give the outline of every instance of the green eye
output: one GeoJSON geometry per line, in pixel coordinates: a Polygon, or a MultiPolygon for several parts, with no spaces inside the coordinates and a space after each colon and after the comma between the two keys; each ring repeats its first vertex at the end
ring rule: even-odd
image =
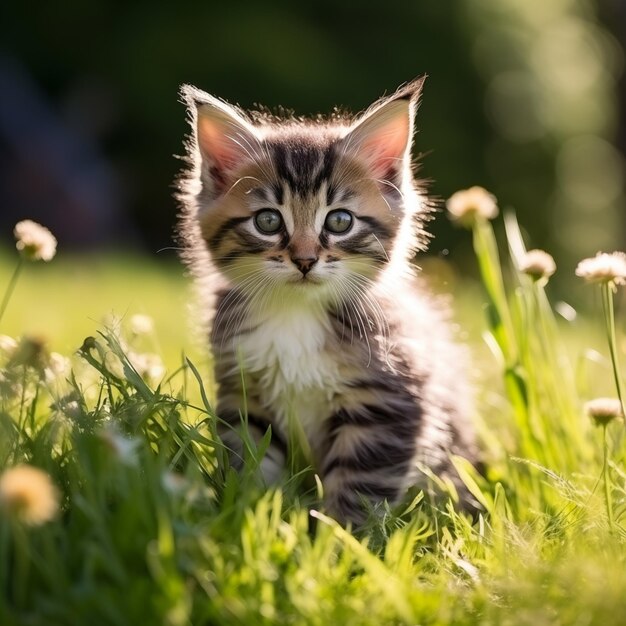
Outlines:
{"type": "Polygon", "coordinates": [[[324,225],[327,230],[333,233],[345,233],[351,228],[353,221],[353,215],[347,210],[340,209],[329,212],[326,217],[324,225]]]}
{"type": "Polygon", "coordinates": [[[281,228],[283,224],[282,216],[277,210],[269,209],[264,209],[255,214],[254,221],[255,225],[259,231],[265,234],[272,234],[278,232],[281,228]]]}

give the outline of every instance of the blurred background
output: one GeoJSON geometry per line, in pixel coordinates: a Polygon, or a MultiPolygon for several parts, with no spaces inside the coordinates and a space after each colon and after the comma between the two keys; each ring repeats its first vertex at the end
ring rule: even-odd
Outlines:
{"type": "MultiPolygon", "coordinates": [[[[302,115],[329,111],[337,104],[358,112],[402,83],[424,73],[429,75],[418,117],[415,153],[421,155],[421,176],[431,180],[431,194],[442,201],[458,189],[478,184],[494,192],[503,208],[514,207],[532,245],[550,250],[565,274],[571,274],[578,260],[597,251],[626,247],[625,207],[626,85],[623,77],[626,6],[625,0],[465,0],[360,2],[353,8],[333,0],[318,0],[313,3],[235,1],[231,2],[68,0],[51,3],[4,2],[0,14],[0,245],[12,246],[12,227],[18,219],[32,218],[49,227],[58,237],[61,250],[126,249],[175,260],[172,238],[177,209],[171,193],[187,126],[177,90],[186,81],[245,108],[260,103],[272,107],[283,105],[302,115]]],[[[460,267],[469,251],[469,237],[437,216],[431,255],[450,257],[460,267]]]]}

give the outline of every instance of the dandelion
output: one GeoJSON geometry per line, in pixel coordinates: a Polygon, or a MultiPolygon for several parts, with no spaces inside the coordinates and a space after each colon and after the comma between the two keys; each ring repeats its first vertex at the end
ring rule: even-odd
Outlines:
{"type": "Polygon", "coordinates": [[[452,220],[465,227],[472,227],[475,222],[478,218],[489,220],[495,218],[498,214],[498,208],[496,199],[493,195],[483,188],[479,186],[474,186],[468,189],[459,191],[453,194],[446,202],[446,206],[452,220]]]}
{"type": "Polygon", "coordinates": [[[602,427],[603,435],[603,462],[601,478],[603,482],[605,503],[610,529],[614,530],[614,516],[612,502],[611,487],[611,483],[609,471],[609,448],[607,432],[607,427],[611,421],[624,416],[621,400],[613,398],[601,397],[591,400],[585,404],[585,412],[594,422],[598,426],[602,427]]]}
{"type": "Polygon", "coordinates": [[[42,470],[29,465],[19,465],[4,471],[0,476],[0,508],[17,519],[30,526],[39,526],[51,520],[56,516],[59,506],[59,499],[58,492],[48,474],[42,470]]]}
{"type": "Polygon", "coordinates": [[[46,340],[41,337],[23,337],[13,352],[8,366],[26,366],[41,370],[45,369],[49,362],[49,356],[46,347],[46,340]]]}
{"type": "Polygon", "coordinates": [[[625,284],[626,280],[626,254],[622,252],[614,252],[610,254],[606,253],[598,252],[595,257],[587,258],[579,262],[576,271],[576,275],[583,278],[589,282],[596,283],[606,283],[612,286],[625,284]]]}
{"type": "Polygon", "coordinates": [[[57,240],[48,229],[31,220],[23,220],[16,224],[14,228],[14,234],[17,241],[16,247],[20,253],[20,257],[12,275],[4,295],[0,304],[0,321],[8,305],[9,301],[17,283],[24,259],[32,261],[42,260],[46,262],[52,260],[56,254],[57,240]]]}
{"type": "Polygon", "coordinates": [[[23,220],[16,224],[14,230],[14,234],[17,241],[16,247],[22,256],[28,260],[35,261],[40,260],[47,262],[53,259],[56,253],[57,241],[50,231],[50,230],[31,220],[23,220]]]}
{"type": "Polygon", "coordinates": [[[617,418],[623,417],[620,400],[616,398],[600,397],[587,402],[584,406],[585,413],[593,420],[595,424],[603,426],[608,424],[612,421],[617,418]]]}
{"type": "Polygon", "coordinates": [[[622,380],[619,363],[615,327],[615,317],[613,297],[618,285],[626,284],[626,253],[617,251],[610,254],[598,252],[595,257],[587,258],[581,261],[576,268],[576,275],[583,278],[589,282],[598,284],[601,290],[603,311],[613,372],[617,394],[622,408],[621,413],[625,412],[624,394],[622,390],[622,380]]]}
{"type": "Polygon", "coordinates": [[[147,335],[152,333],[154,329],[154,323],[151,317],[141,314],[136,314],[131,316],[129,321],[130,325],[130,330],[132,334],[137,335],[147,335]]]}
{"type": "Polygon", "coordinates": [[[534,249],[529,251],[520,259],[519,266],[520,271],[531,277],[534,282],[545,283],[553,275],[556,270],[556,265],[552,255],[542,250],[534,249]]]}

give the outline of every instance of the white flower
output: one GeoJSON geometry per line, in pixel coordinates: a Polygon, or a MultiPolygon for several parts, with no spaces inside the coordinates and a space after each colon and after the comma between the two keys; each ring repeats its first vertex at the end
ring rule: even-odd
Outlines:
{"type": "Polygon", "coordinates": [[[58,511],[58,493],[49,475],[42,470],[29,465],[18,465],[4,471],[0,476],[0,508],[24,523],[33,526],[41,525],[54,518],[58,511]]]}
{"type": "Polygon", "coordinates": [[[584,407],[585,413],[598,425],[606,425],[614,419],[616,418],[623,417],[621,404],[619,400],[615,398],[599,397],[587,402],[584,407]]]}
{"type": "Polygon", "coordinates": [[[129,360],[140,376],[150,382],[157,382],[162,379],[166,372],[165,367],[161,359],[158,355],[149,353],[140,353],[130,352],[128,355],[129,360]]]}
{"type": "Polygon", "coordinates": [[[576,275],[583,278],[589,282],[596,283],[610,283],[613,285],[623,285],[626,281],[626,254],[623,252],[614,252],[610,254],[598,252],[595,257],[587,258],[580,261],[576,269],[576,275]]]}
{"type": "Polygon", "coordinates": [[[140,314],[136,314],[130,317],[129,321],[131,333],[135,335],[146,335],[152,333],[154,329],[154,323],[151,317],[144,315],[140,314]]]}
{"type": "Polygon", "coordinates": [[[48,365],[49,355],[47,351],[45,338],[36,336],[27,336],[21,338],[17,348],[12,352],[10,364],[15,366],[24,365],[35,368],[41,371],[48,365]]]}
{"type": "Polygon", "coordinates": [[[98,433],[100,438],[109,448],[117,459],[123,464],[131,466],[137,464],[137,454],[136,450],[139,445],[139,440],[125,437],[118,429],[113,426],[108,426],[98,433]]]}
{"type": "Polygon", "coordinates": [[[536,281],[547,281],[548,278],[553,275],[556,270],[556,265],[552,256],[543,250],[534,249],[527,252],[520,261],[519,266],[520,271],[526,274],[536,281]]]}
{"type": "Polygon", "coordinates": [[[56,255],[57,240],[48,229],[31,220],[23,220],[16,224],[14,230],[14,234],[17,241],[16,247],[23,257],[29,260],[35,261],[37,260],[50,261],[56,255]]]}
{"type": "Polygon", "coordinates": [[[452,220],[466,227],[471,227],[477,218],[492,219],[498,215],[498,210],[496,197],[480,186],[474,186],[468,189],[459,191],[453,194],[446,202],[446,206],[452,220]]]}
{"type": "Polygon", "coordinates": [[[66,357],[53,351],[49,356],[47,366],[44,371],[46,382],[51,383],[55,380],[65,378],[69,373],[71,365],[70,364],[70,360],[66,357]]]}

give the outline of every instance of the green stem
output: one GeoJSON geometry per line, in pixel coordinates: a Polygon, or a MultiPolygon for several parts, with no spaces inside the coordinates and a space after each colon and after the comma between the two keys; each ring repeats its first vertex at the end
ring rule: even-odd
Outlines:
{"type": "Polygon", "coordinates": [[[13,597],[15,604],[18,609],[23,609],[26,605],[26,599],[28,591],[28,582],[30,565],[28,539],[24,528],[18,520],[12,520],[13,524],[13,542],[15,565],[12,577],[13,589],[13,597]]]}
{"type": "Polygon", "coordinates": [[[25,363],[22,367],[21,392],[20,403],[20,407],[18,421],[18,432],[23,435],[26,431],[25,426],[26,413],[25,412],[27,392],[27,366],[25,363]]]}
{"type": "Polygon", "coordinates": [[[615,320],[612,287],[610,283],[606,283],[601,286],[602,294],[602,301],[608,340],[610,354],[617,395],[621,405],[622,415],[626,415],[626,408],[624,402],[618,357],[615,327],[615,320]]]}
{"type": "Polygon", "coordinates": [[[614,520],[611,496],[610,483],[608,469],[608,459],[609,453],[608,448],[607,425],[603,425],[603,466],[602,473],[604,488],[605,501],[609,523],[610,531],[614,532],[614,520]]]}
{"type": "Polygon", "coordinates": [[[482,280],[488,299],[486,310],[490,332],[501,353],[505,369],[505,389],[513,408],[521,436],[520,449],[522,455],[540,459],[539,452],[544,446],[536,436],[530,423],[532,410],[527,382],[526,373],[523,367],[524,333],[519,333],[522,337],[522,344],[519,343],[505,287],[497,244],[492,225],[484,219],[477,218],[473,226],[473,246],[477,259],[482,280]]]}
{"type": "Polygon", "coordinates": [[[17,264],[12,275],[6,290],[4,296],[0,305],[0,321],[1,321],[9,302],[16,285],[23,263],[23,258],[20,256],[17,264]]]}
{"type": "Polygon", "coordinates": [[[6,519],[0,520],[0,594],[4,594],[6,589],[8,588],[10,577],[9,573],[10,565],[10,554],[9,550],[10,542],[10,529],[9,520],[5,518],[6,519]]]}
{"type": "Polygon", "coordinates": [[[483,219],[477,218],[473,228],[473,246],[478,262],[483,284],[487,292],[492,309],[490,322],[493,334],[500,347],[508,367],[514,367],[517,363],[518,355],[506,293],[501,272],[501,267],[497,245],[491,224],[483,219]]]}

